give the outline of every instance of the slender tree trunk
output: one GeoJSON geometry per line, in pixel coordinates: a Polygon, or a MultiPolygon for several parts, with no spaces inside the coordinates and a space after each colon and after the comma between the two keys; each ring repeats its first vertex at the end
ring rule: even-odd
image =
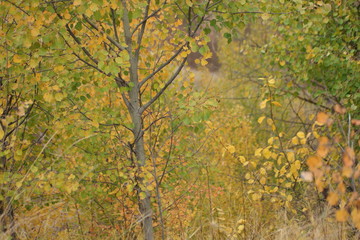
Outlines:
{"type": "MultiPolygon", "coordinates": [[[[136,107],[130,110],[131,115],[134,126],[133,130],[134,134],[134,138],[135,144],[134,149],[136,157],[137,164],[140,168],[146,165],[146,157],[144,145],[143,130],[143,126],[141,113],[139,112],[140,106],[137,101],[132,102],[130,98],[130,103],[135,105],[136,107]]],[[[153,216],[150,198],[150,194],[147,190],[143,191],[139,186],[137,190],[140,197],[140,193],[145,193],[145,198],[143,199],[139,198],[139,208],[142,216],[142,224],[144,236],[146,240],[154,240],[154,234],[152,222],[152,214],[153,216]]],[[[145,179],[139,176],[137,179],[139,185],[146,187],[148,183],[147,183],[145,179]]]]}
{"type": "MultiPolygon", "coordinates": [[[[129,92],[129,100],[127,104],[127,107],[132,119],[133,127],[132,131],[134,138],[134,150],[136,157],[136,165],[141,170],[146,164],[146,157],[143,133],[144,135],[144,130],[141,106],[140,86],[138,74],[139,52],[142,36],[145,26],[146,20],[142,25],[142,32],[139,36],[138,41],[138,48],[134,52],[131,44],[133,44],[126,0],[122,0],[123,10],[123,18],[122,16],[125,39],[127,46],[127,51],[129,55],[130,63],[129,74],[130,72],[130,81],[133,85],[129,92]]],[[[152,215],[153,215],[151,206],[150,193],[146,190],[141,189],[141,185],[146,188],[148,184],[143,177],[138,177],[137,181],[140,186],[138,186],[139,206],[143,231],[145,240],[154,240],[154,231],[152,221],[152,215]],[[145,193],[145,198],[141,198],[141,193],[145,193]]],[[[147,13],[149,5],[149,0],[148,5],[145,16],[147,16],[147,13]]]]}

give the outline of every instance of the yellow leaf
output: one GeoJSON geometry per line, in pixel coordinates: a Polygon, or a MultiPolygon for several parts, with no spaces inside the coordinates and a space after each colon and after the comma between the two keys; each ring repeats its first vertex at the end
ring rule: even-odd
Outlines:
{"type": "Polygon", "coordinates": [[[252,199],[255,201],[259,200],[260,198],[261,200],[262,195],[258,193],[254,193],[253,195],[252,193],[252,199]]]}
{"type": "Polygon", "coordinates": [[[240,156],[239,158],[240,162],[244,164],[246,162],[246,158],[244,156],[240,156]]]}
{"type": "Polygon", "coordinates": [[[17,55],[17,54],[13,56],[13,62],[16,63],[21,63],[22,61],[22,60],[19,55],[17,55]]]}
{"type": "Polygon", "coordinates": [[[271,153],[268,148],[266,148],[262,151],[262,155],[267,159],[269,159],[271,157],[271,153]]]}
{"type": "Polygon", "coordinates": [[[82,1],[80,0],[75,0],[73,3],[74,6],[78,6],[81,5],[82,1]]]}
{"type": "Polygon", "coordinates": [[[43,97],[46,102],[52,102],[54,98],[52,94],[47,92],[46,92],[43,97]]]}
{"type": "Polygon", "coordinates": [[[293,199],[292,195],[288,195],[287,197],[287,201],[289,201],[289,202],[293,200],[293,199]]]}
{"type": "Polygon", "coordinates": [[[61,101],[63,98],[63,94],[61,93],[56,93],[55,96],[55,100],[57,101],[61,101]]]}
{"type": "Polygon", "coordinates": [[[274,86],[275,82],[275,79],[272,78],[268,80],[268,84],[271,86],[274,86]]]}
{"type": "Polygon", "coordinates": [[[17,188],[20,188],[22,186],[23,182],[21,181],[17,182],[15,183],[17,184],[15,184],[17,188]]]}
{"type": "Polygon", "coordinates": [[[190,0],[186,0],[186,4],[190,7],[192,7],[193,6],[193,2],[190,0]]]}
{"type": "Polygon", "coordinates": [[[294,164],[296,169],[299,170],[301,167],[301,162],[298,160],[296,160],[294,164]]]}
{"type": "Polygon", "coordinates": [[[285,155],[287,155],[287,159],[291,162],[293,162],[295,160],[295,156],[294,152],[289,152],[285,155]]]}
{"type": "Polygon", "coordinates": [[[3,139],[4,135],[4,132],[1,126],[0,127],[0,139],[3,139]]]}
{"type": "Polygon", "coordinates": [[[152,191],[155,189],[155,186],[150,184],[150,185],[147,186],[146,189],[151,192],[152,191]]]}
{"type": "Polygon", "coordinates": [[[229,145],[227,148],[227,149],[231,154],[235,153],[235,147],[233,145],[229,145]]]}
{"type": "Polygon", "coordinates": [[[90,8],[91,11],[94,12],[98,10],[98,8],[97,4],[93,3],[92,3],[89,8],[90,8]]]}
{"type": "Polygon", "coordinates": [[[270,14],[266,13],[265,13],[261,15],[261,18],[265,21],[269,19],[270,18],[270,14]]]}
{"type": "Polygon", "coordinates": [[[186,51],[182,51],[184,52],[181,52],[180,56],[184,58],[188,56],[186,55],[188,55],[186,51]]]}
{"type": "Polygon", "coordinates": [[[348,211],[343,208],[341,209],[336,211],[336,220],[340,222],[343,222],[347,221],[347,220],[349,216],[348,211]]]}
{"type": "Polygon", "coordinates": [[[35,28],[32,28],[34,29],[31,29],[31,35],[34,37],[38,36],[40,32],[39,33],[39,29],[35,28]]]}
{"type": "Polygon", "coordinates": [[[114,190],[108,193],[108,195],[112,195],[117,193],[119,190],[120,189],[116,188],[114,190]]]}
{"type": "Polygon", "coordinates": [[[303,138],[305,138],[305,136],[304,132],[298,132],[297,135],[300,139],[303,138]]]}
{"type": "Polygon", "coordinates": [[[263,176],[260,180],[260,184],[265,185],[266,183],[266,178],[264,177],[263,176]]]}
{"type": "Polygon", "coordinates": [[[258,120],[257,120],[259,124],[261,124],[265,118],[265,116],[261,116],[263,117],[259,117],[258,120]]]}
{"type": "Polygon", "coordinates": [[[261,153],[263,149],[261,148],[259,148],[255,150],[255,154],[253,155],[260,157],[261,157],[261,153]]]}
{"type": "Polygon", "coordinates": [[[206,66],[208,63],[206,59],[202,58],[201,60],[201,64],[202,66],[206,66]]]}
{"type": "Polygon", "coordinates": [[[283,106],[278,102],[276,101],[272,101],[271,103],[276,106],[281,107],[283,106]]]}
{"type": "Polygon", "coordinates": [[[298,145],[299,143],[299,141],[297,137],[293,137],[291,141],[293,143],[291,144],[298,145]]]}
{"type": "Polygon", "coordinates": [[[260,109],[264,109],[266,107],[266,103],[270,100],[266,99],[264,100],[260,103],[260,109]]]}
{"type": "Polygon", "coordinates": [[[282,66],[283,66],[287,63],[284,61],[280,61],[279,65],[280,64],[282,66]]]}
{"type": "Polygon", "coordinates": [[[243,224],[241,225],[239,225],[237,231],[238,233],[242,233],[240,232],[244,231],[245,227],[243,224]]]}
{"type": "Polygon", "coordinates": [[[54,68],[55,73],[56,72],[60,72],[64,70],[65,69],[64,66],[60,65],[59,65],[55,67],[54,68]]]}

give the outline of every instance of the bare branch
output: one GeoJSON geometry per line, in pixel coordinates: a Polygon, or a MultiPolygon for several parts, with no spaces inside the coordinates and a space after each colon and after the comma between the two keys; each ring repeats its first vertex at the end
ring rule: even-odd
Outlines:
{"type": "Polygon", "coordinates": [[[116,23],[115,13],[114,9],[111,8],[111,16],[113,24],[114,33],[115,39],[116,37],[117,42],[119,42],[119,37],[117,32],[116,23]]]}
{"type": "Polygon", "coordinates": [[[106,35],[106,38],[113,44],[121,51],[125,50],[125,47],[121,46],[119,42],[116,41],[116,40],[109,36],[97,27],[96,24],[91,21],[87,16],[83,14],[84,15],[82,15],[85,21],[89,24],[95,29],[101,33],[106,35]]]}
{"type": "Polygon", "coordinates": [[[30,14],[28,13],[23,9],[19,6],[12,2],[8,0],[3,0],[9,3],[24,13],[28,16],[30,16],[30,14]]]}
{"type": "Polygon", "coordinates": [[[175,72],[166,83],[164,87],[150,100],[140,108],[140,113],[142,113],[158,99],[164,92],[172,83],[179,74],[186,62],[187,58],[186,56],[182,61],[180,65],[175,72]]]}
{"type": "Polygon", "coordinates": [[[143,20],[141,25],[141,29],[138,35],[137,44],[138,46],[136,50],[135,51],[135,57],[136,61],[138,61],[140,52],[140,48],[143,37],[145,30],[148,17],[148,14],[150,6],[150,0],[147,0],[147,5],[145,9],[144,16],[144,20],[143,20]]]}
{"type": "MultiPolygon", "coordinates": [[[[68,24],[66,24],[66,28],[68,32],[70,35],[79,46],[81,46],[81,41],[76,37],[74,33],[70,28],[68,24]]],[[[98,62],[85,47],[81,47],[81,48],[86,55],[96,64],[98,64],[98,62]]]]}
{"type": "Polygon", "coordinates": [[[138,24],[137,25],[132,32],[132,34],[130,35],[132,35],[137,31],[140,26],[143,26],[141,25],[145,23],[143,22],[145,22],[149,19],[153,17],[159,12],[163,9],[161,8],[160,8],[156,10],[151,14],[149,15],[145,18],[138,24]]]}
{"type": "Polygon", "coordinates": [[[186,43],[181,46],[175,53],[174,55],[165,62],[162,64],[155,70],[149,75],[142,80],[139,85],[139,87],[140,89],[143,85],[145,83],[150,79],[153,77],[160,71],[169,64],[181,53],[183,49],[188,43],[187,41],[186,43]]]}

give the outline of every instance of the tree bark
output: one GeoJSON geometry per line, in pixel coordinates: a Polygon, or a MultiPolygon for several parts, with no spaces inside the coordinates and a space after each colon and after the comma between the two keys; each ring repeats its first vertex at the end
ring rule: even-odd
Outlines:
{"type": "MultiPolygon", "coordinates": [[[[139,47],[133,53],[132,42],[132,37],[128,15],[128,11],[126,1],[122,0],[123,10],[123,20],[125,40],[127,47],[127,51],[129,55],[130,66],[129,71],[130,77],[130,81],[133,85],[129,92],[129,99],[127,104],[126,104],[132,120],[133,126],[132,130],[134,139],[134,148],[130,150],[135,152],[136,160],[136,165],[141,172],[143,167],[146,165],[146,157],[144,141],[144,130],[140,100],[141,99],[140,92],[140,86],[138,74],[139,52],[139,47]]],[[[137,189],[139,201],[139,208],[141,215],[142,226],[145,240],[154,240],[154,232],[152,218],[153,212],[152,212],[150,195],[149,191],[141,189],[142,185],[145,189],[148,184],[146,180],[142,177],[137,177],[137,184],[139,185],[137,189]],[[145,198],[141,199],[141,193],[145,193],[145,198]]],[[[146,20],[142,26],[142,34],[139,35],[138,44],[140,45],[142,36],[145,26],[146,20]]],[[[145,15],[147,15],[148,7],[147,8],[145,15]]]]}

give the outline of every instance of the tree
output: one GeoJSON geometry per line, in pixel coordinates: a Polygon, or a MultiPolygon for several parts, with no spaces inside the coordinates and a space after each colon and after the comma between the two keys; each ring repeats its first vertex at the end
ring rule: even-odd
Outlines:
{"type": "MultiPolygon", "coordinates": [[[[202,2],[182,1],[169,2],[165,1],[124,1],[119,2],[111,1],[87,1],[75,0],[74,2],[62,1],[46,2],[18,3],[7,1],[8,5],[26,14],[28,20],[16,28],[30,24],[31,41],[37,42],[39,51],[44,52],[33,67],[35,72],[42,70],[44,65],[48,66],[54,63],[54,73],[45,74],[41,75],[41,81],[49,81],[49,77],[58,76],[65,79],[65,83],[56,82],[61,86],[53,89],[59,93],[52,93],[45,89],[42,97],[44,101],[54,105],[54,101],[61,105],[69,107],[61,101],[67,97],[72,101],[77,101],[73,97],[78,93],[78,89],[84,82],[79,81],[78,71],[96,81],[102,77],[103,82],[110,81],[115,83],[121,94],[126,110],[120,112],[130,117],[122,116],[121,120],[130,119],[129,123],[103,123],[100,118],[93,125],[108,126],[123,125],[132,135],[132,139],[127,142],[124,147],[128,148],[128,160],[134,164],[136,175],[136,183],[135,187],[139,201],[139,206],[145,239],[154,239],[152,218],[151,193],[147,188],[150,180],[145,177],[146,169],[149,163],[144,141],[144,135],[154,121],[145,126],[146,116],[153,110],[150,110],[163,95],[185,66],[188,54],[192,51],[199,51],[205,59],[212,56],[206,43],[208,39],[203,32],[199,34],[211,11],[220,3],[209,1],[202,2]]],[[[106,92],[115,86],[110,83],[101,86],[106,92]]],[[[91,119],[86,113],[88,109],[79,110],[85,118],[91,119]]],[[[102,85],[94,81],[94,85],[102,85]]],[[[31,50],[29,54],[35,54],[31,50]]]]}

